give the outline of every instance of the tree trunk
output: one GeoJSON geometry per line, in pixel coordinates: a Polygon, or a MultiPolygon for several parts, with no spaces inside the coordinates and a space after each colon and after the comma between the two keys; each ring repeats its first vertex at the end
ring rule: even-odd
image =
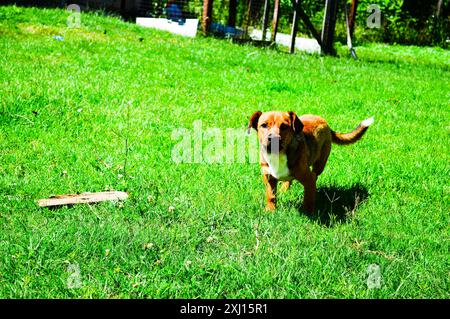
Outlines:
{"type": "Polygon", "coordinates": [[[279,18],[279,12],[280,4],[280,0],[275,0],[274,5],[273,24],[273,28],[271,37],[271,41],[274,42],[276,41],[276,36],[278,28],[279,18]]]}
{"type": "Polygon", "coordinates": [[[266,35],[269,18],[270,0],[265,0],[264,5],[264,10],[262,30],[262,41],[265,41],[266,39],[266,35]]]}
{"type": "Polygon", "coordinates": [[[202,27],[203,34],[206,35],[208,34],[211,26],[212,20],[212,10],[213,0],[204,0],[203,5],[202,27]]]}
{"type": "Polygon", "coordinates": [[[442,10],[443,0],[439,0],[437,4],[436,12],[436,16],[439,20],[442,10]]]}

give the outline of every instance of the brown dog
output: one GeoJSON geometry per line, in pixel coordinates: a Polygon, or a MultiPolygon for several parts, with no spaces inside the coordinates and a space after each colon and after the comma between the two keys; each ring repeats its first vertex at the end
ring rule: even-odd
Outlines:
{"type": "Polygon", "coordinates": [[[303,209],[310,214],[314,211],[317,178],[323,171],[330,153],[332,143],[343,145],[351,144],[359,140],[374,121],[373,117],[365,120],[352,132],[347,134],[334,133],[323,118],[313,115],[304,115],[299,117],[293,112],[281,112],[275,111],[263,113],[259,110],[251,116],[248,127],[249,133],[252,127],[257,131],[260,144],[260,160],[266,192],[267,201],[266,210],[274,210],[276,206],[276,190],[278,181],[284,181],[283,190],[289,188],[291,182],[294,178],[302,183],[305,189],[304,194],[303,209]]]}

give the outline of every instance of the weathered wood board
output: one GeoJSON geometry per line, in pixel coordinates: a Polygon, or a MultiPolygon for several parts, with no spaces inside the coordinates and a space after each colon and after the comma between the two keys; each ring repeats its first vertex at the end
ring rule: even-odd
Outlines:
{"type": "Polygon", "coordinates": [[[70,205],[88,203],[93,203],[107,201],[124,200],[128,198],[128,193],[120,191],[108,191],[106,192],[98,192],[94,193],[86,192],[81,194],[77,194],[59,195],[44,199],[40,199],[37,204],[41,207],[50,207],[66,205],[70,205]]]}
{"type": "Polygon", "coordinates": [[[138,17],[136,20],[136,24],[144,27],[153,28],[166,31],[187,37],[195,37],[197,32],[198,23],[198,19],[185,19],[184,23],[180,24],[180,23],[163,18],[157,18],[138,17]]]}

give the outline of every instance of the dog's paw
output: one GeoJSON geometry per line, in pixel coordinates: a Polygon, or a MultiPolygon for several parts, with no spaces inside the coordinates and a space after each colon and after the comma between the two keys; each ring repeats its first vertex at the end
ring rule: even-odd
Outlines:
{"type": "Polygon", "coordinates": [[[276,207],[275,203],[270,202],[270,203],[267,204],[265,210],[269,212],[274,212],[276,208],[276,207]]]}

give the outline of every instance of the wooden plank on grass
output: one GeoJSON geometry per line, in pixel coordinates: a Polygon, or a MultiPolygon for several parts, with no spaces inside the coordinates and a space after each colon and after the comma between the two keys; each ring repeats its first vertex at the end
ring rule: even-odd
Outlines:
{"type": "Polygon", "coordinates": [[[50,198],[41,199],[37,202],[40,207],[50,207],[66,205],[70,205],[88,203],[93,203],[107,201],[124,200],[128,198],[128,193],[120,191],[108,191],[106,192],[100,192],[92,193],[88,192],[80,194],[57,195],[50,198]]]}

